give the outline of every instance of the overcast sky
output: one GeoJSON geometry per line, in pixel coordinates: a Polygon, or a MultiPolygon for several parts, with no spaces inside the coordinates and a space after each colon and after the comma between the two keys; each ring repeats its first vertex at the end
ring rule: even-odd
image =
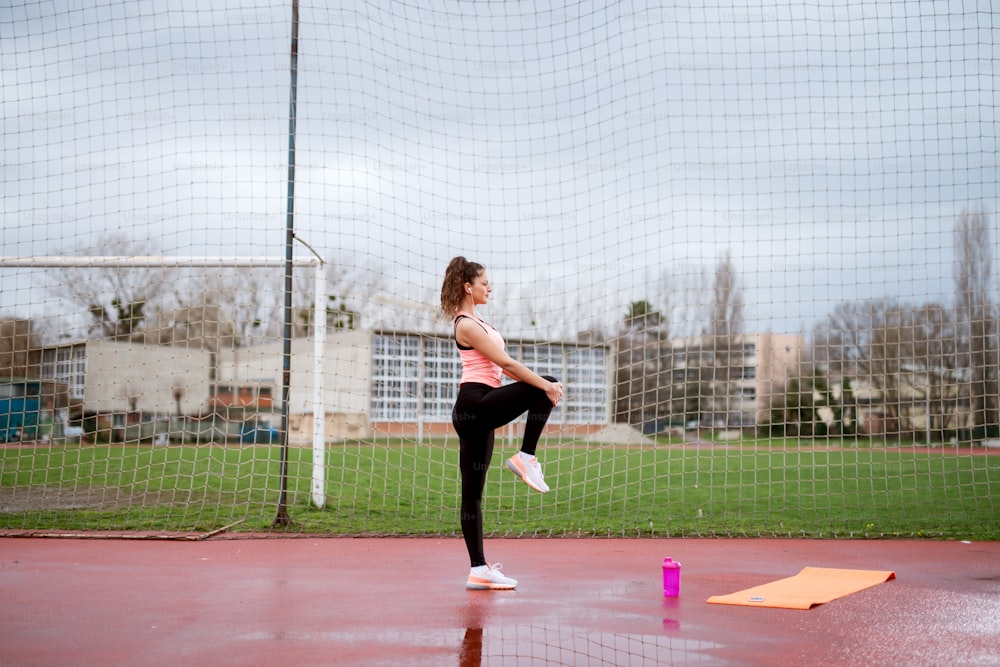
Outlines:
{"type": "MultiPolygon", "coordinates": [[[[800,333],[842,302],[890,295],[913,303],[952,299],[954,219],[964,210],[981,207],[991,214],[992,243],[997,244],[997,93],[1000,76],[1000,20],[988,2],[825,2],[664,4],[622,3],[416,2],[329,3],[303,0],[300,11],[295,232],[332,263],[379,268],[383,291],[400,298],[433,302],[446,262],[457,253],[486,264],[502,307],[516,311],[529,293],[537,311],[561,324],[621,321],[627,304],[698,281],[730,252],[747,305],[747,329],[800,333]]],[[[284,255],[287,181],[291,2],[69,0],[31,1],[0,7],[3,129],[3,256],[48,255],[89,247],[113,232],[151,243],[166,255],[284,255]]],[[[34,271],[2,269],[0,315],[35,316],[58,307],[37,291],[34,271]]]]}

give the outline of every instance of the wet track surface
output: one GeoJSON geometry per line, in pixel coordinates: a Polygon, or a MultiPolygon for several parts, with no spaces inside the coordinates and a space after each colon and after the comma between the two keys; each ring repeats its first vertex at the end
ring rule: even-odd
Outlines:
{"type": "Polygon", "coordinates": [[[1000,543],[759,539],[488,539],[486,552],[520,582],[516,591],[465,591],[465,551],[460,538],[287,538],[175,541],[0,537],[0,664],[428,665],[988,665],[1000,662],[1000,543]],[[892,570],[897,578],[807,611],[711,605],[705,599],[793,575],[805,566],[892,570]],[[660,566],[665,555],[683,563],[679,598],[663,598],[660,566]]]}

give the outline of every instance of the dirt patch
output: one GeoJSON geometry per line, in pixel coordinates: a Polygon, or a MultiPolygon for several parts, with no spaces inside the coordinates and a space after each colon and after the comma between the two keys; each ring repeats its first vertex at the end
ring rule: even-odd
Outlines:
{"type": "Polygon", "coordinates": [[[91,509],[111,509],[132,504],[135,499],[131,497],[123,497],[119,489],[74,488],[35,486],[26,488],[0,489],[0,513],[14,513],[35,510],[91,509]]]}
{"type": "MultiPolygon", "coordinates": [[[[204,492],[181,491],[177,490],[158,491],[126,490],[118,487],[98,488],[92,487],[76,488],[52,486],[33,486],[10,489],[0,489],[0,514],[10,514],[29,511],[64,510],[114,510],[131,507],[154,507],[206,503],[210,500],[204,492]]],[[[231,504],[237,501],[231,494],[214,496],[211,500],[213,504],[231,504]]]]}
{"type": "Polygon", "coordinates": [[[654,440],[644,435],[637,430],[625,424],[611,424],[586,438],[584,442],[615,444],[644,444],[651,445],[656,444],[654,440]]]}

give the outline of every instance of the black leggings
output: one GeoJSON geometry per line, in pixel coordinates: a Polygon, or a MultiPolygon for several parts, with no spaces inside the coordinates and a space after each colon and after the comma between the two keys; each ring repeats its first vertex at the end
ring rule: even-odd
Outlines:
{"type": "MultiPolygon", "coordinates": [[[[481,501],[487,473],[493,454],[495,429],[514,420],[526,411],[528,412],[521,451],[534,455],[542,432],[554,406],[544,391],[524,382],[517,382],[496,388],[480,383],[465,383],[461,385],[452,416],[452,421],[460,441],[461,503],[461,526],[472,567],[487,564],[484,553],[481,501]]],[[[552,376],[542,376],[551,382],[558,381],[552,376]]]]}

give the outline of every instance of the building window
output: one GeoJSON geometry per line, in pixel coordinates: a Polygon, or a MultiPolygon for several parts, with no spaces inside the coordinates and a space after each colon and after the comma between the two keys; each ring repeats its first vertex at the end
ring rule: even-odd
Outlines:
{"type": "Polygon", "coordinates": [[[372,419],[386,421],[417,421],[417,403],[416,386],[419,357],[419,339],[415,336],[387,336],[380,335],[374,337],[372,392],[372,419]]]}
{"type": "MultiPolygon", "coordinates": [[[[371,417],[373,421],[450,422],[461,374],[461,362],[452,338],[411,334],[379,334],[374,337],[373,356],[371,417]]],[[[510,342],[507,347],[508,352],[541,375],[551,375],[560,379],[567,387],[566,396],[550,417],[550,423],[606,423],[608,418],[607,349],[602,347],[586,347],[549,343],[510,342]]]]}
{"type": "Polygon", "coordinates": [[[452,409],[458,391],[458,380],[461,375],[461,364],[453,340],[427,337],[423,339],[423,366],[422,399],[421,408],[425,421],[438,422],[450,422],[452,409]]]}
{"type": "Polygon", "coordinates": [[[561,404],[565,410],[564,422],[572,424],[595,423],[606,423],[608,419],[608,407],[609,399],[607,383],[606,350],[602,348],[568,348],[566,355],[566,376],[563,381],[566,388],[565,401],[561,404]]]}
{"type": "Polygon", "coordinates": [[[84,345],[44,349],[41,370],[42,379],[66,385],[69,398],[80,400],[84,397],[86,366],[86,350],[84,345]]]}

